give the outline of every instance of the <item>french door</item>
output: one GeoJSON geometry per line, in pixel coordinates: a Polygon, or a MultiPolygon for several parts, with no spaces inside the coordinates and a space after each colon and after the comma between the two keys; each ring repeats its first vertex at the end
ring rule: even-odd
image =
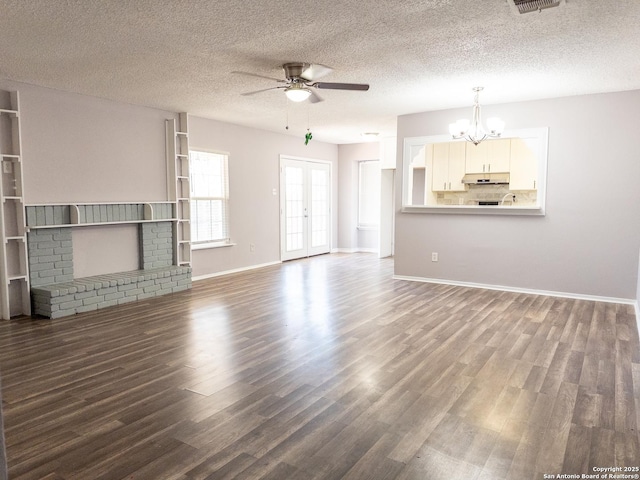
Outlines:
{"type": "Polygon", "coordinates": [[[331,241],[331,165],[325,162],[298,159],[282,156],[280,162],[280,191],[281,257],[283,261],[326,253],[330,253],[331,241]]]}

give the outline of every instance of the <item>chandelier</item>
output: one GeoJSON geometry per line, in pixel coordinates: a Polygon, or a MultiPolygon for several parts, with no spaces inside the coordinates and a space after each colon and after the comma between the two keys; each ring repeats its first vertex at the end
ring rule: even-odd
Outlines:
{"type": "Polygon", "coordinates": [[[500,136],[504,130],[505,124],[502,120],[496,117],[487,118],[487,127],[488,131],[482,126],[479,99],[479,92],[483,90],[483,87],[474,87],[473,90],[475,92],[472,121],[465,119],[459,120],[449,125],[449,131],[454,139],[464,139],[476,145],[488,137],[493,138],[501,137],[500,136]]]}

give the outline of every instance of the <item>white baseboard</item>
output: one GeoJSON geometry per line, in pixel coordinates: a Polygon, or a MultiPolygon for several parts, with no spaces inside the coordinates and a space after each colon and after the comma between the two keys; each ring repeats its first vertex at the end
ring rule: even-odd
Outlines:
{"type": "Polygon", "coordinates": [[[378,253],[378,249],[366,248],[339,248],[334,251],[331,252],[333,253],[378,253]]]}
{"type": "Polygon", "coordinates": [[[427,283],[441,284],[502,291],[518,293],[522,293],[555,297],[576,299],[612,303],[627,304],[636,306],[636,318],[638,310],[637,301],[630,299],[579,294],[563,292],[541,290],[513,287],[465,282],[429,278],[394,275],[394,279],[413,281],[427,283]]]}
{"type": "Polygon", "coordinates": [[[358,251],[357,249],[347,248],[336,248],[333,253],[357,253],[358,251]]]}
{"type": "Polygon", "coordinates": [[[192,281],[196,281],[208,279],[226,275],[236,273],[257,269],[280,264],[283,262],[279,261],[276,261],[267,263],[249,266],[236,269],[229,270],[202,275],[192,277],[192,281]]]}

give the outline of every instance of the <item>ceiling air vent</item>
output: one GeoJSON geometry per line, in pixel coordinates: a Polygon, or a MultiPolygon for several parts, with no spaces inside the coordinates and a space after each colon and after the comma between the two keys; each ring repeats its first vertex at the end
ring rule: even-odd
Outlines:
{"type": "Polygon", "coordinates": [[[515,8],[519,14],[529,13],[530,12],[540,12],[544,9],[558,6],[564,2],[564,0],[508,0],[511,6],[515,8]]]}

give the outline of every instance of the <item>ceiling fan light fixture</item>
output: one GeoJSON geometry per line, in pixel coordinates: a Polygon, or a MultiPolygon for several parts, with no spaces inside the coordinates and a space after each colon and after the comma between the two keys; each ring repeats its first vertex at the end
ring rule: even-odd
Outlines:
{"type": "Polygon", "coordinates": [[[285,89],[285,93],[288,99],[294,102],[301,102],[307,100],[311,94],[311,90],[299,84],[293,84],[285,89]]]}

